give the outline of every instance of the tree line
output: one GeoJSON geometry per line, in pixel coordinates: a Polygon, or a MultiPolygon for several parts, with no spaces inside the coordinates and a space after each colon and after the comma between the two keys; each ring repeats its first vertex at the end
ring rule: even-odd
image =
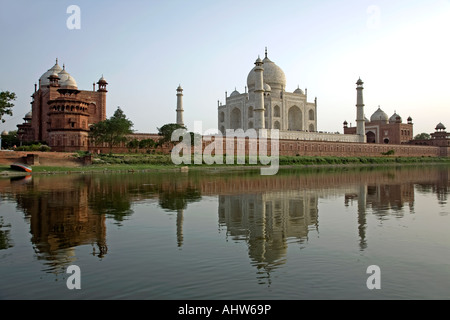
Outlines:
{"type": "MultiPolygon", "coordinates": [[[[119,146],[124,145],[130,149],[146,149],[148,150],[155,149],[171,142],[172,132],[177,129],[188,129],[184,126],[173,123],[169,123],[162,126],[158,130],[159,139],[145,139],[139,140],[135,138],[130,140],[130,135],[133,134],[133,125],[132,121],[128,119],[120,107],[119,106],[111,117],[107,119],[94,124],[90,128],[89,136],[94,145],[100,145],[105,144],[109,149],[110,153],[112,153],[113,148],[119,146]]],[[[193,137],[193,132],[189,134],[193,137]]]]}

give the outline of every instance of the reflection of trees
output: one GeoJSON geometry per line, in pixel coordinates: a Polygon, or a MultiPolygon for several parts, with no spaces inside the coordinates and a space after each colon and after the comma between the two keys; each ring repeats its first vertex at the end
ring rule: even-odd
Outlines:
{"type": "Polygon", "coordinates": [[[10,238],[10,230],[9,230],[11,226],[10,224],[4,224],[4,219],[1,215],[0,218],[0,250],[7,249],[13,247],[12,241],[10,238]]]}
{"type": "Polygon", "coordinates": [[[107,192],[101,196],[95,195],[90,196],[89,204],[95,213],[99,214],[103,214],[113,219],[118,223],[123,222],[124,218],[134,213],[131,209],[131,203],[129,198],[118,192],[107,192]]]}
{"type": "Polygon", "coordinates": [[[199,201],[201,198],[201,192],[197,189],[196,189],[191,186],[187,186],[184,190],[169,191],[165,190],[160,190],[159,195],[159,204],[161,208],[172,211],[177,211],[182,209],[186,209],[188,204],[199,201]]]}
{"type": "Polygon", "coordinates": [[[89,176],[86,177],[87,181],[89,207],[97,214],[104,215],[115,220],[119,225],[128,216],[132,214],[131,203],[130,186],[129,182],[124,175],[104,175],[95,177],[89,176]]]}

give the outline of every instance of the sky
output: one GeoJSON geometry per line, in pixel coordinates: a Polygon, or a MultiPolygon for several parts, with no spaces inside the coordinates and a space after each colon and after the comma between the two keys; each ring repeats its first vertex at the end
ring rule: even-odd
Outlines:
{"type": "Polygon", "coordinates": [[[244,92],[247,76],[258,56],[263,57],[266,46],[269,58],[285,71],[287,84],[285,89],[292,92],[298,87],[308,90],[308,101],[313,102],[316,96],[318,101],[317,119],[319,131],[342,132],[344,119],[354,125],[356,116],[356,82],[360,77],[364,82],[365,115],[369,119],[379,106],[390,116],[396,111],[405,120],[411,115],[415,133],[431,133],[439,122],[450,128],[450,0],[409,1],[321,0],[316,1],[290,0],[266,1],[204,0],[88,1],[76,0],[0,1],[0,33],[2,41],[0,52],[0,91],[11,91],[17,94],[12,116],[5,116],[6,123],[0,123],[0,131],[16,130],[24,115],[31,110],[31,96],[40,76],[53,66],[56,58],[75,79],[80,90],[92,90],[92,84],[103,75],[109,83],[107,97],[107,118],[119,107],[133,123],[135,132],[156,133],[159,126],[176,121],[176,89],[180,84],[183,89],[184,122],[193,131],[195,121],[202,121],[202,131],[217,128],[217,102],[225,103],[225,92],[244,92]],[[73,11],[66,12],[71,4],[79,7],[79,28],[70,29],[66,22],[73,22],[73,11]]]}

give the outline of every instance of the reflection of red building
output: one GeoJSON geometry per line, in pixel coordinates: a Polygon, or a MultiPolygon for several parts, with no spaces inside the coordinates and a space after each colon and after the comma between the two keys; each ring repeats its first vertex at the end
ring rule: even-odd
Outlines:
{"type": "MultiPolygon", "coordinates": [[[[396,112],[390,117],[380,108],[378,108],[370,119],[365,118],[365,134],[367,139],[367,143],[394,144],[404,144],[413,139],[413,126],[411,117],[408,116],[407,123],[403,123],[401,117],[396,112]]],[[[344,134],[356,134],[357,130],[357,127],[348,127],[348,124],[345,120],[344,125],[344,134]]]]}
{"type": "Polygon", "coordinates": [[[32,108],[31,119],[25,119],[25,123],[18,125],[19,131],[23,142],[36,141],[45,141],[54,151],[65,151],[88,150],[88,144],[87,137],[89,129],[89,125],[106,119],[106,87],[107,83],[103,77],[97,82],[99,87],[95,92],[95,83],[92,91],[86,91],[78,90],[76,81],[65,69],[65,67],[61,68],[56,60],[55,65],[42,75],[39,81],[39,90],[35,84],[35,91],[33,95],[32,108]]]}

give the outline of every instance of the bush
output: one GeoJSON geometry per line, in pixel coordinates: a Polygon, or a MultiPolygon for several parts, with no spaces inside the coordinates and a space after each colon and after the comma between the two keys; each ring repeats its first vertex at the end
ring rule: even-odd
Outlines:
{"type": "Polygon", "coordinates": [[[15,150],[18,151],[36,151],[47,152],[51,150],[52,149],[48,146],[40,143],[39,144],[35,144],[24,146],[17,147],[15,150]]]}
{"type": "Polygon", "coordinates": [[[395,150],[391,149],[392,150],[388,150],[387,152],[380,153],[383,155],[394,155],[395,154],[395,150]]]}

